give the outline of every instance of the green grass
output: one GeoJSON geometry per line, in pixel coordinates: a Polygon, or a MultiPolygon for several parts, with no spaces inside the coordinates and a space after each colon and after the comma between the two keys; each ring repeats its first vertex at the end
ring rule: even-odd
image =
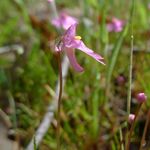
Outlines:
{"type": "MultiPolygon", "coordinates": [[[[84,54],[77,51],[76,55],[79,63],[84,67],[85,71],[82,73],[77,73],[71,68],[69,69],[62,99],[61,114],[61,144],[62,150],[76,150],[81,149],[85,150],[92,149],[102,149],[108,148],[114,150],[120,149],[120,139],[122,135],[123,139],[125,134],[127,112],[126,107],[129,75],[128,74],[131,37],[130,28],[127,23],[130,16],[130,1],[112,0],[107,1],[99,0],[89,0],[79,1],[63,0],[61,1],[56,1],[57,7],[59,11],[66,7],[72,14],[76,14],[80,21],[77,32],[82,38],[88,46],[98,53],[104,56],[106,64],[105,67],[84,54]],[[126,24],[123,31],[119,33],[108,33],[106,26],[106,21],[113,16],[125,20],[126,24]],[[116,79],[122,73],[127,81],[123,86],[116,85],[116,79]],[[92,23],[88,25],[84,22],[86,18],[92,23]],[[97,21],[100,16],[103,18],[101,22],[97,21]],[[110,92],[106,93],[108,87],[110,92]]],[[[7,53],[4,55],[0,54],[0,106],[8,115],[13,123],[13,114],[7,110],[11,105],[9,101],[3,102],[3,96],[8,98],[7,91],[10,92],[14,100],[16,108],[15,112],[17,125],[17,130],[23,147],[26,147],[40,123],[48,106],[52,100],[52,95],[46,88],[47,84],[54,92],[58,77],[58,67],[55,55],[49,47],[49,40],[46,35],[38,24],[33,27],[30,22],[28,14],[34,14],[35,9],[38,13],[36,14],[44,14],[49,16],[46,1],[44,11],[40,10],[40,3],[34,0],[30,3],[28,0],[17,3],[6,1],[0,1],[0,10],[4,12],[0,16],[0,47],[9,46],[15,44],[19,44],[23,46],[25,52],[23,55],[15,54],[15,59],[11,60],[7,53]],[[32,7],[34,8],[32,13],[32,7]]],[[[137,105],[134,100],[136,93],[142,91],[146,93],[148,97],[147,102],[143,105],[136,127],[140,129],[133,136],[133,141],[140,141],[140,137],[139,133],[141,129],[140,122],[150,106],[149,98],[150,84],[149,75],[150,77],[150,55],[149,42],[150,29],[149,31],[150,20],[148,6],[148,1],[135,1],[135,11],[133,17],[134,47],[133,58],[132,100],[131,111],[133,113],[137,105]]],[[[50,149],[54,150],[56,147],[56,124],[54,120],[43,140],[40,145],[39,149],[45,150],[50,149]]],[[[46,22],[42,22],[48,26],[48,33],[50,33],[50,41],[54,40],[60,36],[53,26],[49,22],[50,17],[48,17],[46,22]]],[[[34,149],[37,149],[36,144],[34,149]]]]}

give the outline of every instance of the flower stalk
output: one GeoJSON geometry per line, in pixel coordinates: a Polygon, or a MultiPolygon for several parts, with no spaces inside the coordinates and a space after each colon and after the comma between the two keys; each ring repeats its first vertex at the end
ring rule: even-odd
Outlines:
{"type": "Polygon", "coordinates": [[[133,21],[134,7],[134,0],[132,0],[131,8],[130,17],[129,22],[130,20],[131,30],[131,44],[130,55],[129,70],[129,84],[128,93],[127,106],[127,110],[128,116],[130,114],[131,100],[131,94],[132,86],[131,88],[132,82],[132,74],[133,60],[133,50],[134,42],[133,27],[133,21]]]}
{"type": "Polygon", "coordinates": [[[58,102],[57,117],[57,150],[60,150],[60,113],[61,105],[62,91],[63,82],[62,81],[62,73],[61,58],[61,52],[58,51],[57,54],[58,65],[59,73],[59,91],[58,102]]]}
{"type": "Polygon", "coordinates": [[[150,120],[150,109],[147,116],[147,119],[145,125],[144,130],[141,141],[140,146],[140,150],[142,150],[143,145],[145,141],[145,138],[148,127],[150,120]]]}
{"type": "MultiPolygon", "coordinates": [[[[133,22],[134,6],[134,0],[132,0],[131,8],[130,12],[130,16],[129,21],[131,29],[131,46],[130,53],[129,68],[129,75],[128,90],[127,105],[127,113],[128,117],[130,114],[131,104],[131,100],[132,84],[132,77],[133,61],[133,50],[134,42],[133,27],[133,22]]],[[[130,142],[130,140],[133,128],[134,128],[135,121],[137,117],[137,115],[136,113],[135,119],[134,119],[129,132],[129,136],[128,137],[128,132],[127,130],[127,135],[125,144],[126,150],[129,150],[130,142]]]]}
{"type": "Polygon", "coordinates": [[[127,136],[128,136],[127,140],[128,139],[127,141],[126,150],[129,150],[130,146],[131,137],[135,126],[135,121],[136,123],[137,117],[138,115],[140,110],[143,103],[140,103],[135,114],[135,117],[131,125],[131,127],[127,136]]]}

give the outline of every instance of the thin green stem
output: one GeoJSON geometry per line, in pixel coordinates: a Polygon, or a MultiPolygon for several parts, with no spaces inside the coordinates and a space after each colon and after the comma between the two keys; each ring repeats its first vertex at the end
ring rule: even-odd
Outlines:
{"type": "Polygon", "coordinates": [[[122,130],[123,129],[119,128],[120,141],[121,145],[120,143],[121,150],[124,150],[123,139],[122,130]]]}
{"type": "Polygon", "coordinates": [[[131,88],[132,82],[132,73],[133,59],[133,43],[134,37],[132,33],[131,38],[131,45],[130,58],[129,72],[129,86],[128,93],[127,106],[127,114],[129,115],[130,114],[131,104],[131,96],[132,86],[131,88]]]}
{"type": "Polygon", "coordinates": [[[132,82],[132,73],[133,59],[133,50],[134,42],[133,27],[133,20],[134,6],[134,0],[132,0],[131,10],[130,14],[130,18],[129,22],[130,20],[131,30],[131,45],[130,56],[130,60],[129,64],[130,62],[129,67],[129,84],[128,82],[129,85],[128,92],[127,107],[127,114],[129,115],[130,114],[131,102],[131,96],[132,86],[131,88],[132,82]]]}
{"type": "Polygon", "coordinates": [[[60,113],[61,105],[62,91],[62,83],[63,85],[62,80],[62,71],[61,60],[61,56],[59,51],[58,53],[58,60],[59,74],[59,86],[60,84],[59,89],[58,103],[57,118],[57,150],[60,150],[60,113]]]}
{"type": "MultiPolygon", "coordinates": [[[[131,44],[130,55],[129,70],[129,75],[128,90],[127,105],[127,114],[129,117],[131,106],[131,101],[132,85],[132,74],[133,58],[133,50],[134,42],[133,27],[133,22],[134,6],[134,0],[132,0],[132,2],[130,12],[129,23],[131,31],[131,44]]],[[[128,131],[127,134],[125,141],[125,144],[126,150],[128,150],[130,144],[130,140],[128,136],[128,131]]]]}

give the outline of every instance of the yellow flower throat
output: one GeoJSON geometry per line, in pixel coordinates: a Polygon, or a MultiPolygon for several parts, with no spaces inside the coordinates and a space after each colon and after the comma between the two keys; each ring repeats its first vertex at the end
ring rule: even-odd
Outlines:
{"type": "Polygon", "coordinates": [[[75,36],[76,41],[77,40],[81,40],[81,36],[75,36]]]}

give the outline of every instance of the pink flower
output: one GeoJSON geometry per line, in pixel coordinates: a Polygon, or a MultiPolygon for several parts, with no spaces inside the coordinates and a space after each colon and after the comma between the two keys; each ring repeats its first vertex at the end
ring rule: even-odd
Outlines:
{"type": "Polygon", "coordinates": [[[55,0],[53,0],[48,0],[48,2],[51,2],[55,0]]]}
{"type": "Polygon", "coordinates": [[[120,85],[120,86],[125,84],[126,80],[124,76],[123,75],[119,75],[117,78],[117,84],[120,85]]]}
{"type": "Polygon", "coordinates": [[[107,28],[109,32],[121,32],[123,28],[124,22],[123,21],[116,18],[112,18],[112,21],[111,22],[107,24],[107,28]]]}
{"type": "Polygon", "coordinates": [[[66,13],[65,12],[61,12],[58,18],[56,18],[52,19],[52,22],[51,23],[57,28],[62,28],[66,30],[73,24],[77,23],[78,22],[76,18],[70,16],[66,13]]]}
{"type": "Polygon", "coordinates": [[[133,114],[129,114],[128,121],[130,123],[132,123],[134,120],[135,119],[135,115],[133,114]]]}
{"type": "Polygon", "coordinates": [[[136,96],[138,97],[136,98],[139,103],[142,103],[146,101],[147,97],[145,94],[146,93],[140,93],[136,96]]]}
{"type": "Polygon", "coordinates": [[[71,25],[65,33],[61,38],[61,39],[60,43],[56,46],[56,51],[65,51],[72,66],[76,71],[81,72],[83,71],[83,69],[78,63],[75,56],[75,49],[77,49],[83,52],[92,57],[97,61],[103,64],[104,64],[103,59],[100,55],[96,53],[92,50],[85,46],[85,45],[81,39],[81,37],[80,36],[76,36],[76,28],[77,24],[72,24],[74,25],[71,25]]]}

